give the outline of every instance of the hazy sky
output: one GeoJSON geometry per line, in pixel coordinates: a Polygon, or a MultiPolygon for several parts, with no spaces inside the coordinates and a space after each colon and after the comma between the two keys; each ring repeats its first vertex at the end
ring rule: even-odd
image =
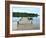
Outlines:
{"type": "Polygon", "coordinates": [[[31,13],[35,13],[40,14],[40,8],[32,7],[13,7],[12,11],[15,12],[22,12],[31,13]]]}

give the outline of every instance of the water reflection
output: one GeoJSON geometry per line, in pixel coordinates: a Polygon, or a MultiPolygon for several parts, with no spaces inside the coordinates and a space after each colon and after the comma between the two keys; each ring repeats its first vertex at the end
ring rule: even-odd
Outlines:
{"type": "MultiPolygon", "coordinates": [[[[22,25],[20,21],[22,21],[23,18],[24,18],[24,17],[14,17],[12,18],[12,22],[13,22],[12,25],[14,25],[13,28],[15,27],[14,23],[17,22],[17,27],[19,27],[20,24],[22,27],[23,23],[25,24],[25,26],[28,26],[26,25],[25,20],[27,19],[29,21],[29,24],[28,25],[29,27],[32,25],[32,26],[34,26],[33,29],[36,30],[36,29],[40,29],[40,16],[37,17],[25,17],[26,19],[25,20],[23,20],[24,22],[22,22],[22,25]]],[[[24,27],[23,29],[26,28],[24,27]]],[[[22,28],[21,26],[20,28],[22,28]]],[[[28,22],[27,22],[28,23],[28,22]]],[[[29,29],[29,28],[28,29],[29,29]]]]}

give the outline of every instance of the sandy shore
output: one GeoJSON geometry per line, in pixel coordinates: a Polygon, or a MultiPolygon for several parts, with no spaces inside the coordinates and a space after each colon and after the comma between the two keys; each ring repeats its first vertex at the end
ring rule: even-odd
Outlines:
{"type": "Polygon", "coordinates": [[[28,20],[27,17],[24,17],[19,23],[18,25],[17,23],[17,29],[13,29],[16,30],[32,30],[39,29],[39,27],[37,27],[32,23],[30,23],[32,22],[28,20]]]}
{"type": "Polygon", "coordinates": [[[29,30],[33,29],[33,25],[31,24],[19,24],[17,28],[17,30],[29,30]]]}

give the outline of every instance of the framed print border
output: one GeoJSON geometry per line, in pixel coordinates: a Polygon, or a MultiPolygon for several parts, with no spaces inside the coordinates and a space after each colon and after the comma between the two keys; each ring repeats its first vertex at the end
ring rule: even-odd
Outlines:
{"type": "Polygon", "coordinates": [[[23,36],[27,36],[40,35],[44,35],[45,33],[45,4],[43,3],[31,2],[26,2],[14,1],[5,1],[5,37],[14,37],[23,36]],[[18,34],[10,34],[10,4],[15,4],[28,5],[34,5],[43,6],[42,9],[43,7],[42,12],[43,15],[42,18],[43,16],[42,20],[43,18],[42,27],[42,32],[40,33],[30,33],[18,34]]]}

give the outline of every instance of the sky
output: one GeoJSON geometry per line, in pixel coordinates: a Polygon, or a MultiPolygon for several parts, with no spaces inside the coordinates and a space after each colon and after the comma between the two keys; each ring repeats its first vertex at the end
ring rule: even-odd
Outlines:
{"type": "Polygon", "coordinates": [[[15,12],[22,12],[25,13],[23,12],[30,13],[40,14],[40,8],[34,7],[13,7],[12,11],[15,12]]]}

